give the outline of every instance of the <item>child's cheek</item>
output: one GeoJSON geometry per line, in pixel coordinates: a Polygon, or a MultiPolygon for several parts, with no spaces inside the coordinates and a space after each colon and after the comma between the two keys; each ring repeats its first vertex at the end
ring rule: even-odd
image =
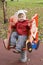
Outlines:
{"type": "Polygon", "coordinates": [[[23,21],[25,20],[23,19],[17,19],[22,22],[23,21]]]}

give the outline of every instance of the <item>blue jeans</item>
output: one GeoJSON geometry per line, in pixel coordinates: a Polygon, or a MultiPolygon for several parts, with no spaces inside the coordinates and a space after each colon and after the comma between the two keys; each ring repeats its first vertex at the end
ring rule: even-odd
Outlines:
{"type": "Polygon", "coordinates": [[[24,46],[25,43],[27,39],[27,36],[25,35],[20,35],[16,32],[12,32],[10,40],[10,44],[11,46],[15,46],[16,44],[16,49],[19,50],[21,50],[24,46]]]}

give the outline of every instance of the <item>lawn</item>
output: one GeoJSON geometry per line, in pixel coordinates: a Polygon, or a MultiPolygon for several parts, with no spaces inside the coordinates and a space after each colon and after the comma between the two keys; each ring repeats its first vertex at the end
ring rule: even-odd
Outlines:
{"type": "MultiPolygon", "coordinates": [[[[36,13],[37,13],[39,17],[39,22],[38,20],[39,26],[38,24],[39,32],[39,37],[42,41],[43,39],[43,0],[19,0],[19,2],[13,1],[12,2],[7,0],[7,14],[8,20],[12,14],[13,16],[15,12],[20,9],[26,9],[28,11],[27,15],[28,19],[32,19],[30,18],[36,13]]],[[[1,38],[5,38],[6,36],[8,25],[8,23],[4,24],[3,21],[3,12],[1,8],[0,13],[0,36],[1,38]],[[6,30],[6,31],[5,32],[5,30],[6,30]]]]}

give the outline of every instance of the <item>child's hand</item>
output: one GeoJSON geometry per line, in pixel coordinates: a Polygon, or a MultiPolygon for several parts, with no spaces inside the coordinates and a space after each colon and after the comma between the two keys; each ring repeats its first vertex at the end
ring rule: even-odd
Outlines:
{"type": "Polygon", "coordinates": [[[30,23],[28,23],[28,26],[30,26],[30,23]]]}
{"type": "Polygon", "coordinates": [[[15,25],[17,23],[18,19],[16,16],[11,16],[9,20],[10,21],[10,25],[15,25]]]}
{"type": "Polygon", "coordinates": [[[13,26],[17,23],[14,22],[10,22],[10,25],[13,26]]]}
{"type": "Polygon", "coordinates": [[[30,20],[28,23],[28,26],[31,26],[32,25],[32,21],[34,20],[30,20]]]}

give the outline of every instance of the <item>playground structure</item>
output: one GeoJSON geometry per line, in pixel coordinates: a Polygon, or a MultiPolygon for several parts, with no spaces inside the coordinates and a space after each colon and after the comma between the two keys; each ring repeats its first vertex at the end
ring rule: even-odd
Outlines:
{"type": "MultiPolygon", "coordinates": [[[[35,46],[34,49],[36,47],[35,44],[38,44],[38,14],[36,14],[32,17],[31,21],[32,20],[31,33],[33,33],[29,35],[31,35],[36,39],[33,39],[33,42],[32,49],[34,45],[35,46]]],[[[17,22],[17,17],[15,16],[11,16],[9,21],[11,21],[17,22]]],[[[9,24],[8,33],[8,37],[12,28],[11,27],[11,25],[12,23],[10,22],[9,24]]],[[[26,44],[29,42],[29,39],[27,39],[26,44]]]]}
{"type": "MultiPolygon", "coordinates": [[[[22,60],[21,60],[22,62],[26,62],[27,59],[27,53],[26,52],[27,49],[29,52],[32,52],[33,49],[38,49],[40,41],[38,40],[38,14],[35,14],[32,18],[31,20],[32,20],[32,27],[31,28],[32,35],[34,38],[33,39],[32,45],[29,43],[29,39],[27,39],[27,41],[26,41],[24,48],[22,49],[21,58],[22,60]],[[24,58],[23,57],[24,57],[24,58]],[[23,59],[22,58],[23,58],[23,59]],[[25,60],[24,60],[25,59],[25,60]]],[[[17,22],[17,18],[15,16],[12,16],[9,21],[13,20],[13,21],[16,21],[17,22]]],[[[11,22],[9,24],[8,36],[10,34],[10,31],[11,31],[11,22]]],[[[6,49],[12,49],[12,47],[9,44],[8,47],[7,47],[4,45],[6,49]]],[[[7,39],[5,40],[6,41],[7,39]]],[[[13,48],[14,49],[14,48],[13,48]]],[[[14,51],[13,51],[14,52],[14,51]]]]}

